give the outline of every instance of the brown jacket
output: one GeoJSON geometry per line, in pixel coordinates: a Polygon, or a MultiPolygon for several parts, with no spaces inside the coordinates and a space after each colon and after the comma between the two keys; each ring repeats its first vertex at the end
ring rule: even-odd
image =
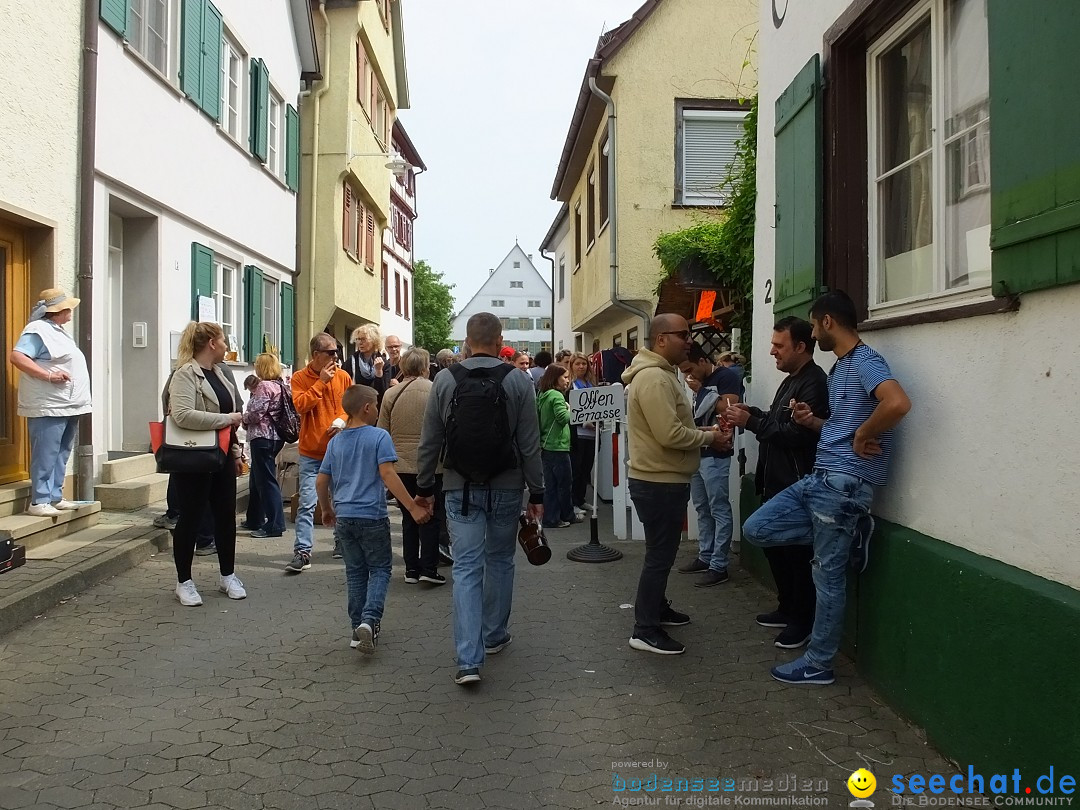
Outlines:
{"type": "Polygon", "coordinates": [[[396,468],[398,473],[416,474],[418,470],[416,456],[418,448],[428,400],[432,387],[432,381],[422,378],[415,378],[390,388],[386,392],[383,399],[377,426],[389,432],[398,456],[396,468]]]}

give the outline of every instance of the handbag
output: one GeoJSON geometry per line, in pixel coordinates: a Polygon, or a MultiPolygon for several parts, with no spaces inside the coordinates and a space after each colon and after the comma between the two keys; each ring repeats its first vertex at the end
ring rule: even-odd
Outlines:
{"type": "Polygon", "coordinates": [[[181,427],[172,416],[167,416],[163,421],[149,423],[152,451],[156,460],[159,473],[212,473],[222,468],[228,456],[231,436],[231,426],[218,429],[194,430],[181,427]]]}

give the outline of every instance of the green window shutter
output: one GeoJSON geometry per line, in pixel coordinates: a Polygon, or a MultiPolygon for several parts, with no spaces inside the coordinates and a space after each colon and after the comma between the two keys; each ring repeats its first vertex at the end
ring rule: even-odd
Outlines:
{"type": "Polygon", "coordinates": [[[198,300],[200,296],[211,297],[214,293],[214,276],[213,253],[208,247],[193,242],[191,250],[192,254],[191,270],[192,274],[192,302],[191,311],[193,320],[198,320],[199,309],[198,300]]]}
{"type": "Polygon", "coordinates": [[[261,161],[266,163],[268,148],[269,74],[264,62],[260,59],[252,59],[250,65],[250,84],[251,88],[249,140],[250,151],[261,161]]]}
{"type": "Polygon", "coordinates": [[[181,36],[181,57],[180,72],[181,90],[190,98],[201,106],[202,102],[202,57],[203,23],[205,8],[205,0],[183,0],[182,5],[181,36]]]}
{"type": "Polygon", "coordinates": [[[260,269],[252,265],[247,265],[244,270],[245,331],[244,338],[244,357],[247,362],[254,362],[257,357],[263,350],[263,281],[264,275],[260,269]]]}
{"type": "Polygon", "coordinates": [[[297,110],[289,104],[286,108],[286,182],[289,188],[294,191],[298,191],[300,150],[299,135],[299,116],[297,110]]]}
{"type": "Polygon", "coordinates": [[[102,21],[118,34],[122,36],[126,35],[128,12],[128,0],[100,0],[100,17],[102,21]]]}
{"type": "Polygon", "coordinates": [[[776,101],[775,148],[776,191],[775,210],[775,261],[774,316],[798,315],[805,318],[809,305],[821,289],[823,232],[822,223],[823,193],[823,174],[820,57],[816,53],[776,101]]]}
{"type": "Polygon", "coordinates": [[[211,3],[207,2],[204,9],[203,26],[201,41],[201,83],[200,106],[215,121],[220,121],[223,22],[221,12],[211,3]]]}
{"type": "Polygon", "coordinates": [[[1080,281],[1080,119],[1075,104],[1066,100],[1069,77],[1080,71],[1080,51],[1064,32],[1080,30],[1080,4],[1072,0],[1045,0],[1036,4],[989,0],[987,9],[989,37],[992,289],[995,295],[1015,294],[1080,281]]]}
{"type": "Polygon", "coordinates": [[[280,283],[280,290],[281,305],[280,322],[281,326],[280,333],[280,346],[281,362],[286,365],[292,365],[295,359],[295,322],[296,316],[294,287],[286,283],[280,283]]]}

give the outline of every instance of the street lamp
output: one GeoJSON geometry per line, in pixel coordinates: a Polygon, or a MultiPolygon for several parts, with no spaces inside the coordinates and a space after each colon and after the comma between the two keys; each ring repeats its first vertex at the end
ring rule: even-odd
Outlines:
{"type": "Polygon", "coordinates": [[[397,152],[358,153],[349,155],[349,161],[356,157],[379,157],[388,158],[385,168],[390,169],[393,175],[402,180],[406,179],[413,168],[413,166],[397,152]]]}

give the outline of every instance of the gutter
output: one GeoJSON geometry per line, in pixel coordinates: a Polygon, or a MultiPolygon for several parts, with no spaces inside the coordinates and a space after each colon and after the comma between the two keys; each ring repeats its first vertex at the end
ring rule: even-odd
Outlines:
{"type": "Polygon", "coordinates": [[[554,256],[548,256],[543,247],[540,247],[540,256],[551,264],[551,288],[552,292],[551,297],[552,306],[551,311],[551,336],[552,356],[556,352],[555,345],[556,320],[555,315],[556,306],[555,301],[556,282],[555,272],[555,260],[554,256]]]}
{"type": "Polygon", "coordinates": [[[649,341],[652,315],[648,312],[621,300],[618,296],[618,267],[617,236],[616,161],[617,152],[616,145],[616,108],[614,100],[597,86],[595,76],[589,76],[589,88],[592,93],[605,103],[608,111],[607,133],[609,154],[608,181],[609,239],[610,249],[609,257],[610,265],[610,304],[641,318],[643,323],[643,341],[649,341]]]}
{"type": "MultiPolygon", "coordinates": [[[[77,294],[83,304],[79,311],[77,343],[85,357],[93,359],[94,225],[96,143],[96,106],[99,15],[98,0],[84,0],[83,19],[83,48],[81,65],[82,79],[80,136],[79,209],[79,238],[78,247],[77,294]]],[[[93,412],[80,416],[75,471],[75,496],[78,501],[94,501],[94,473],[93,412]]],[[[88,366],[92,371],[93,363],[89,362],[88,366]]]]}
{"type": "MultiPolygon", "coordinates": [[[[325,10],[326,4],[325,0],[319,0],[319,13],[324,25],[326,44],[326,54],[321,87],[313,94],[313,107],[312,154],[310,207],[308,285],[308,327],[307,334],[309,338],[315,335],[315,298],[316,262],[318,199],[318,169],[320,150],[320,98],[330,89],[331,37],[331,28],[325,10]]],[[[298,353],[295,359],[300,360],[298,353]]]]}

